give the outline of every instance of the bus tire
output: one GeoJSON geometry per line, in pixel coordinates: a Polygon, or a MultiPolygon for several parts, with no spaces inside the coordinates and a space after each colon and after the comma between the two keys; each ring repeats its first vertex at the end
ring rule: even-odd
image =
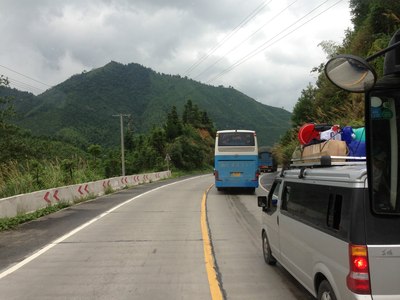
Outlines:
{"type": "Polygon", "coordinates": [[[337,299],[335,294],[330,284],[327,280],[323,280],[319,286],[318,291],[318,295],[317,299],[320,300],[335,300],[337,299]]]}
{"type": "Polygon", "coordinates": [[[265,262],[269,265],[274,265],[276,264],[276,260],[273,256],[271,250],[267,235],[265,231],[263,231],[262,234],[262,241],[263,251],[263,255],[265,262]]]}

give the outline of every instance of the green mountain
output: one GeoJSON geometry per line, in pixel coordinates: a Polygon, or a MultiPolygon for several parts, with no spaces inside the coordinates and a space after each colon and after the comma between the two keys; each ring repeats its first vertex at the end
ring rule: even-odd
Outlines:
{"type": "Polygon", "coordinates": [[[90,144],[99,144],[105,146],[119,145],[120,131],[120,120],[114,115],[121,114],[130,114],[128,125],[136,132],[146,132],[154,126],[159,126],[165,123],[167,113],[174,105],[177,109],[178,113],[182,113],[184,105],[189,99],[208,115],[213,121],[217,130],[228,129],[247,129],[256,130],[260,145],[272,145],[278,141],[281,135],[291,126],[290,121],[291,114],[283,109],[269,106],[260,103],[233,88],[218,87],[202,84],[193,80],[175,75],[161,74],[135,63],[125,65],[115,62],[111,62],[103,67],[78,74],[37,96],[4,87],[0,88],[0,97],[10,95],[14,97],[14,103],[18,116],[16,124],[31,131],[35,135],[55,136],[78,145],[86,146],[90,144]]]}

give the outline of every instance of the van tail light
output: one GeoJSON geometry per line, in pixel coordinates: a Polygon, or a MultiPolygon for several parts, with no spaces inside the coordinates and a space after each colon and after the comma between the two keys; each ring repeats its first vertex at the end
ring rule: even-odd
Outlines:
{"type": "Polygon", "coordinates": [[[365,246],[355,245],[349,244],[349,262],[350,270],[347,276],[347,287],[353,292],[359,294],[369,294],[371,293],[369,272],[368,255],[367,247],[365,246]]]}

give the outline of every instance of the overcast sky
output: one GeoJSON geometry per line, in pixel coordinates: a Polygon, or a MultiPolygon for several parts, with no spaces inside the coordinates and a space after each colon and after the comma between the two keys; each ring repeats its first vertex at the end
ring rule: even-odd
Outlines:
{"type": "Polygon", "coordinates": [[[9,78],[13,87],[38,94],[78,73],[103,66],[112,60],[125,64],[138,63],[159,72],[186,76],[201,82],[214,85],[231,86],[262,103],[291,111],[304,88],[315,81],[317,75],[310,73],[311,69],[326,61],[326,55],[318,44],[323,41],[332,41],[341,44],[346,30],[352,27],[348,0],[138,0],[0,0],[0,28],[1,36],[0,59],[0,74],[9,78]]]}

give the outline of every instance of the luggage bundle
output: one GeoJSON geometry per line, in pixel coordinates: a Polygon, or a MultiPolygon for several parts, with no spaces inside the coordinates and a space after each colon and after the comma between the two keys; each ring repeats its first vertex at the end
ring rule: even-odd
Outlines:
{"type": "Polygon", "coordinates": [[[312,123],[308,123],[299,128],[298,136],[301,146],[297,147],[293,154],[292,159],[292,163],[316,162],[320,162],[323,157],[329,157],[329,164],[332,162],[343,162],[353,160],[365,159],[366,154],[365,141],[365,127],[355,129],[350,126],[347,126],[342,128],[338,125],[319,125],[312,123]]]}

